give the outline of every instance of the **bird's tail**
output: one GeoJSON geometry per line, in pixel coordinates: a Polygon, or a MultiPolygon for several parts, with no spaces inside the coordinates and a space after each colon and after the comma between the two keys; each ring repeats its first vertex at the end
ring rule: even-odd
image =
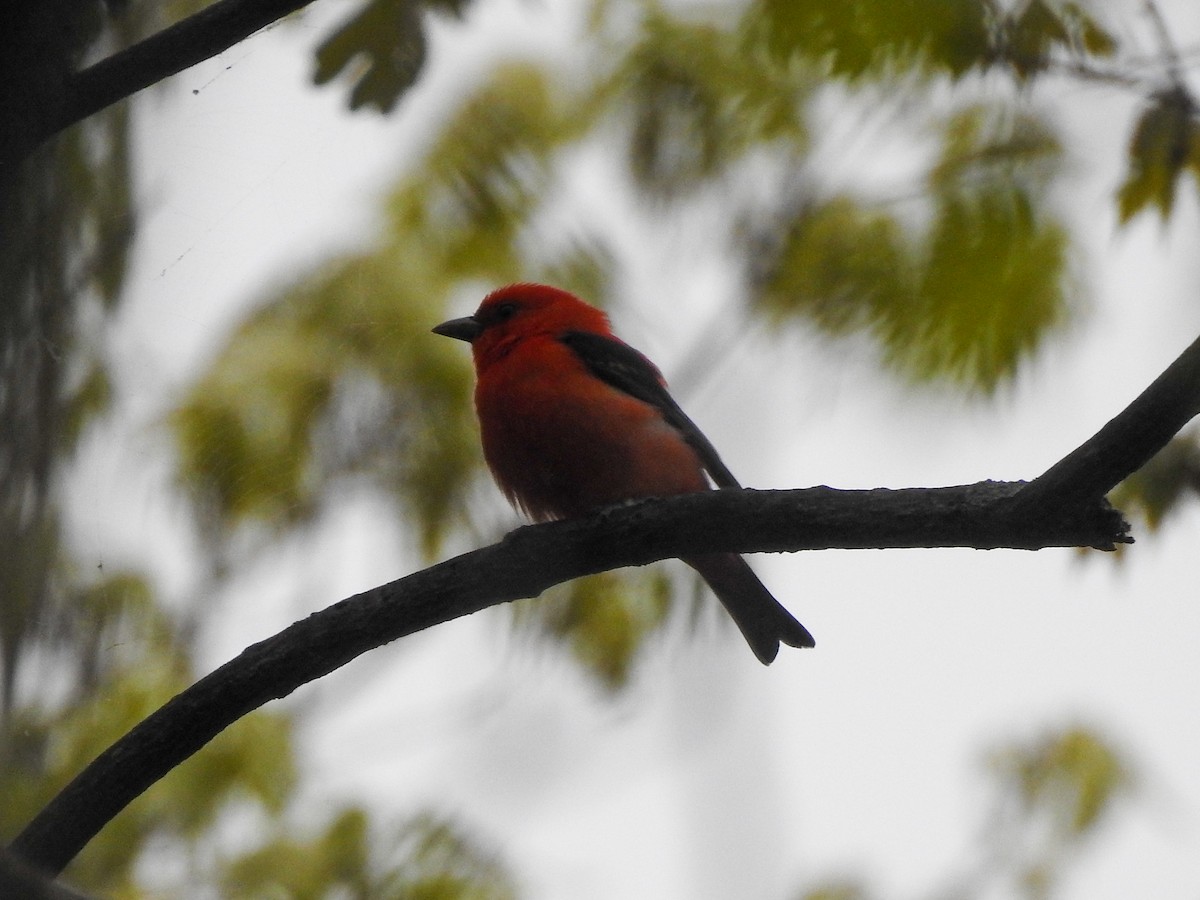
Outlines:
{"type": "Polygon", "coordinates": [[[758,659],[765,665],[770,664],[777,656],[780,642],[798,648],[815,647],[814,638],[775,598],[755,574],[743,558],[735,554],[711,554],[684,559],[686,563],[699,573],[728,611],[758,659]]]}

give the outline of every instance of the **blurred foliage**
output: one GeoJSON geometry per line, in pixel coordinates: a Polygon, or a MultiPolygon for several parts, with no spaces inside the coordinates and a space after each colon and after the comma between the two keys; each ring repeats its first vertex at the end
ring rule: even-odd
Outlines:
{"type": "Polygon", "coordinates": [[[759,273],[755,300],[777,326],[800,320],[836,336],[857,332],[882,320],[889,310],[901,309],[914,288],[916,262],[900,221],[881,210],[867,208],[845,194],[804,205],[774,233],[747,237],[752,241],[778,241],[778,249],[760,251],[760,258],[771,258],[771,270],[759,273]]]}
{"type": "Polygon", "coordinates": [[[288,302],[268,304],[242,325],[227,351],[174,415],[173,424],[181,442],[181,477],[201,495],[201,507],[215,514],[219,528],[247,519],[279,526],[305,521],[320,509],[319,499],[338,490],[338,477],[370,472],[402,506],[401,513],[422,526],[422,542],[430,552],[464,503],[464,491],[477,453],[469,410],[469,379],[444,346],[423,337],[437,313],[421,307],[420,283],[381,255],[339,262],[289,295],[288,302]]]}
{"type": "Polygon", "coordinates": [[[393,868],[381,895],[406,900],[515,900],[518,894],[513,877],[495,855],[453,823],[427,813],[412,818],[400,831],[393,855],[393,868]]]}
{"type": "MultiPolygon", "coordinates": [[[[131,572],[105,576],[85,585],[71,598],[73,614],[63,620],[52,644],[42,646],[36,665],[50,685],[63,690],[74,684],[77,689],[51,704],[44,695],[10,710],[6,739],[6,764],[0,768],[0,792],[7,800],[0,808],[0,833],[10,838],[92,759],[196,678],[177,627],[162,611],[147,582],[131,572]]],[[[272,813],[280,813],[295,781],[288,717],[256,711],[221,734],[200,754],[175,770],[136,800],[87,847],[66,873],[70,882],[113,897],[139,897],[135,870],[140,856],[152,843],[159,852],[191,852],[224,811],[235,804],[253,803],[272,813]]]]}
{"type": "Polygon", "coordinates": [[[421,72],[427,56],[427,41],[423,19],[425,10],[433,10],[461,16],[469,0],[370,0],[322,42],[316,53],[315,84],[325,84],[343,73],[353,82],[349,102],[352,109],[370,106],[382,112],[390,112],[403,94],[413,86],[421,72]]]}
{"type": "Polygon", "coordinates": [[[61,613],[53,577],[59,554],[59,522],[53,481],[57,466],[70,456],[88,421],[104,411],[109,400],[107,362],[88,325],[112,311],[124,276],[134,216],[129,184],[128,114],[123,108],[109,110],[31,154],[19,168],[6,161],[24,147],[21,129],[35,129],[40,110],[53,107],[50,93],[104,31],[98,5],[50,3],[13,5],[4,12],[6,33],[30,35],[29,41],[14,42],[0,66],[0,222],[0,588],[6,601],[0,607],[0,713],[11,702],[22,656],[38,641],[42,622],[61,613]]]}
{"type": "Polygon", "coordinates": [[[752,148],[779,140],[798,151],[807,146],[805,124],[797,111],[811,88],[809,79],[792,77],[785,68],[769,65],[760,48],[748,47],[742,32],[671,19],[661,12],[649,12],[633,45],[623,49],[611,76],[600,82],[592,101],[583,109],[584,115],[628,117],[629,123],[628,163],[633,179],[650,196],[669,200],[724,174],[728,166],[752,148]]]}
{"type": "Polygon", "coordinates": [[[835,335],[867,330],[882,342],[886,359],[903,374],[918,380],[949,379],[968,389],[989,392],[1011,376],[1067,313],[1065,264],[1069,240],[1065,227],[1037,201],[1054,175],[1062,148],[1045,120],[1008,109],[976,105],[960,111],[938,126],[942,151],[929,172],[926,196],[932,212],[929,229],[907,228],[898,215],[846,195],[805,204],[772,233],[750,234],[746,239],[759,248],[759,262],[772,261],[757,273],[757,301],[778,325],[793,319],[835,335]]]}
{"type": "MultiPolygon", "coordinates": [[[[1078,725],[1049,729],[1032,740],[1007,743],[990,753],[985,766],[991,781],[993,806],[986,814],[978,841],[977,859],[961,872],[952,874],[947,885],[929,892],[928,896],[973,900],[996,897],[1022,897],[1031,900],[1049,900],[1056,895],[1078,850],[1093,836],[1121,799],[1130,795],[1134,786],[1133,774],[1102,732],[1078,725]]],[[[798,900],[869,900],[877,895],[856,879],[843,879],[824,882],[797,895],[798,900]]]]}
{"type": "Polygon", "coordinates": [[[872,896],[864,887],[855,881],[832,881],[818,887],[804,891],[798,896],[797,900],[869,900],[872,896]]]}
{"type": "Polygon", "coordinates": [[[1015,744],[994,752],[991,762],[1002,788],[1009,787],[1020,798],[1025,816],[1046,815],[1050,817],[1052,830],[1064,841],[1075,840],[1093,830],[1119,794],[1130,785],[1131,776],[1117,755],[1094,731],[1081,727],[1074,727],[1058,732],[1053,732],[1027,744],[1015,744]]]}
{"type": "MultiPolygon", "coordinates": [[[[428,328],[505,281],[550,278],[604,304],[626,261],[613,251],[621,241],[585,217],[563,229],[562,196],[582,157],[600,145],[618,153],[631,195],[652,201],[651,210],[685,213],[716,193],[724,198],[726,231],[713,239],[746,274],[744,311],[783,326],[817,329],[834,338],[866,335],[887,367],[915,383],[947,383],[986,397],[1011,380],[1075,310],[1071,236],[1053,205],[1065,154],[1050,111],[1034,104],[1030,87],[1039,79],[1120,58],[1115,34],[1087,4],[1038,0],[1003,7],[988,0],[854,0],[842,4],[765,0],[684,10],[648,3],[631,7],[596,0],[589,5],[578,51],[565,63],[501,61],[458,101],[403,170],[385,201],[387,227],[375,248],[319,265],[261,301],[171,419],[181,452],[180,479],[196,497],[215,546],[250,525],[272,533],[314,520],[349,475],[386,490],[425,555],[433,557],[454,534],[488,534],[492,518],[476,501],[482,468],[471,417],[468,354],[429,337],[428,328]],[[851,116],[893,95],[906,111],[893,128],[925,162],[913,192],[865,188],[825,190],[812,158],[821,102],[833,92],[851,116]]],[[[427,13],[468,16],[469,3],[365,0],[326,36],[317,51],[316,81],[344,84],[350,108],[393,109],[417,78],[428,50],[427,13]]],[[[585,597],[645,589],[634,578],[584,590],[544,619],[542,628],[610,688],[624,683],[640,645],[667,617],[630,614],[655,604],[616,601],[607,616],[585,597]]],[[[1164,177],[1151,165],[1136,184],[1164,177]]]]}
{"type": "Polygon", "coordinates": [[[1119,215],[1122,222],[1127,222],[1143,210],[1156,206],[1163,221],[1169,218],[1174,206],[1179,179],[1187,172],[1200,181],[1200,123],[1194,98],[1183,86],[1177,86],[1151,95],[1136,125],[1129,143],[1128,156],[1129,171],[1118,192],[1119,215]]]}
{"type": "Polygon", "coordinates": [[[930,174],[930,192],[934,206],[934,223],[921,251],[919,279],[913,302],[892,309],[882,329],[889,357],[922,379],[951,378],[969,388],[989,391],[1015,374],[1022,359],[1031,354],[1065,315],[1066,258],[1069,239],[1062,222],[1040,204],[1061,150],[1046,121],[1029,116],[973,107],[952,117],[944,127],[942,155],[930,174]]]}
{"type": "Polygon", "coordinates": [[[370,852],[367,816],[363,810],[351,808],[340,811],[322,832],[309,841],[285,835],[233,862],[223,878],[222,895],[230,898],[278,895],[301,900],[325,898],[338,889],[350,896],[384,896],[372,890],[374,879],[367,869],[370,852]]]}
{"type": "MultiPolygon", "coordinates": [[[[108,642],[120,641],[126,606],[146,613],[148,593],[137,577],[88,580],[71,564],[60,519],[60,469],[70,461],[89,425],[106,410],[111,398],[106,353],[96,331],[119,303],[135,217],[130,185],[129,116],[124,107],[107,110],[48,144],[31,149],[45,111],[55,109],[62,83],[95,45],[120,38],[98,2],[39,1],[6,3],[0,15],[0,29],[9,39],[0,58],[0,798],[0,835],[6,840],[72,775],[99,719],[119,718],[170,671],[147,672],[141,685],[118,678],[105,661],[122,653],[108,642]]],[[[87,864],[101,870],[117,845],[98,848],[87,864]]]]}
{"type": "Polygon", "coordinates": [[[990,763],[996,777],[1000,810],[988,839],[993,849],[1002,856],[993,861],[992,879],[1011,880],[1019,893],[1033,900],[1051,897],[1075,851],[1095,831],[1120,798],[1133,788],[1133,776],[1127,765],[1097,731],[1080,726],[1051,731],[1028,743],[1015,743],[993,752],[990,763]]]}
{"type": "Polygon", "coordinates": [[[662,625],[670,609],[671,585],[661,570],[626,569],[585,577],[552,589],[536,602],[516,604],[517,623],[531,625],[538,631],[565,645],[578,663],[593,675],[601,685],[614,692],[627,685],[645,638],[662,625]]]}
{"type": "Polygon", "coordinates": [[[930,77],[942,75],[956,79],[994,66],[1007,68],[1020,80],[1049,68],[1060,54],[1063,58],[1107,57],[1117,52],[1117,39],[1079,4],[1033,1],[1002,6],[989,0],[855,0],[834,4],[811,0],[756,0],[746,17],[758,38],[778,62],[800,60],[820,62],[832,77],[857,80],[890,78],[909,73],[930,77]]]}
{"type": "Polygon", "coordinates": [[[1200,434],[1194,429],[1176,437],[1144,466],[1110,494],[1109,499],[1118,509],[1139,513],[1150,529],[1158,529],[1174,514],[1180,511],[1184,502],[1200,495],[1200,434]]]}
{"type": "Polygon", "coordinates": [[[1118,47],[1116,38],[1078,4],[1073,2],[1060,3],[1032,0],[1015,6],[998,18],[995,40],[997,61],[1009,66],[1021,80],[1048,69],[1060,53],[1067,59],[1104,58],[1114,56],[1118,47]]]}
{"type": "MultiPolygon", "coordinates": [[[[347,809],[332,815],[317,839],[297,839],[288,814],[298,780],[291,715],[256,711],[238,721],[134,801],[89,844],[63,875],[68,883],[103,896],[123,900],[159,895],[143,883],[146,854],[174,862],[184,871],[188,893],[221,887],[221,897],[325,898],[345,889],[360,897],[503,898],[514,896],[499,861],[472,842],[458,826],[422,818],[405,828],[386,859],[378,859],[381,842],[363,809],[347,809]],[[259,830],[274,836],[260,847],[230,857],[215,840],[223,820],[252,812],[265,825],[259,830]]],[[[75,615],[65,620],[56,646],[43,649],[38,664],[51,683],[87,682],[88,689],[52,705],[44,695],[10,710],[5,737],[5,765],[0,768],[0,838],[9,839],[93,758],[197,679],[179,628],[163,612],[147,582],[133,573],[121,573],[97,579],[73,598],[75,615]],[[86,671],[86,678],[70,677],[72,666],[86,671]]]]}
{"type": "Polygon", "coordinates": [[[458,825],[428,812],[414,817],[392,835],[372,834],[368,816],[361,808],[347,808],[340,812],[318,836],[305,842],[286,835],[235,861],[223,877],[222,896],[230,898],[288,897],[292,900],[321,900],[335,895],[386,900],[514,900],[517,896],[512,877],[500,861],[458,825]]]}
{"type": "Polygon", "coordinates": [[[848,0],[842,3],[825,3],[820,0],[757,0],[745,17],[776,63],[785,64],[795,59],[821,63],[834,78],[890,77],[902,71],[960,76],[987,63],[990,56],[989,5],[985,0],[848,0]]]}

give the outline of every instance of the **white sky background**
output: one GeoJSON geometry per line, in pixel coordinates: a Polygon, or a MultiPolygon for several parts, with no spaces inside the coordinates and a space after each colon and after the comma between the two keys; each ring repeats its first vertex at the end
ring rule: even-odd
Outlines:
{"type": "MultiPolygon", "coordinates": [[[[1195,539],[1200,513],[1192,509],[1159,537],[1141,536],[1122,567],[1067,551],[901,551],[812,553],[755,559],[764,579],[817,637],[818,647],[761,668],[731,628],[705,628],[699,639],[667,638],[625,698],[608,701],[553,653],[529,649],[507,631],[502,612],[488,612],[377,651],[296,696],[305,708],[306,805],[317,822],[332,803],[364,800],[387,822],[434,802],[494,845],[512,865],[529,900],[640,898],[780,900],[823,879],[856,874],[883,897],[927,896],[969,865],[989,798],[981,759],[997,743],[1079,721],[1097,728],[1123,749],[1139,776],[1139,790],[1083,855],[1066,898],[1195,898],[1200,890],[1200,604],[1196,603],[1195,539]]],[[[141,227],[128,299],[112,341],[122,399],[115,436],[96,436],[80,470],[76,520],[83,560],[148,565],[169,594],[186,596],[197,569],[183,501],[172,495],[159,420],[260,292],[320,260],[369,242],[379,219],[376,197],[429,134],[453,91],[503,53],[570,54],[574,3],[478,0],[468,28],[439,26],[432,63],[421,85],[391,118],[345,112],[343,88],[311,89],[312,45],[355,5],[323,0],[299,23],[272,29],[138,99],[141,227]]],[[[875,371],[868,354],[802,337],[742,340],[711,377],[689,385],[683,401],[748,485],[921,486],[1034,476],[1117,413],[1200,332],[1196,259],[1197,207],[1190,181],[1169,230],[1148,217],[1117,233],[1112,198],[1134,106],[1120,91],[1068,86],[1066,146],[1084,147],[1064,202],[1085,248],[1089,311],[994,404],[972,406],[938,391],[915,395],[875,371]]],[[[310,611],[418,566],[371,497],[349,497],[322,532],[258,561],[225,597],[194,599],[220,605],[221,628],[206,640],[202,665],[209,669],[310,611]]],[[[671,373],[729,296],[730,276],[686,258],[688,236],[671,224],[643,255],[628,288],[644,303],[617,327],[671,373]],[[652,302],[670,284],[672,304],[652,302]]],[[[1185,47],[1200,41],[1200,13],[1186,0],[1162,4],[1185,47]]],[[[834,175],[854,178],[854,157],[834,165],[834,175]]],[[[582,196],[603,203],[604,185],[582,196]]]]}

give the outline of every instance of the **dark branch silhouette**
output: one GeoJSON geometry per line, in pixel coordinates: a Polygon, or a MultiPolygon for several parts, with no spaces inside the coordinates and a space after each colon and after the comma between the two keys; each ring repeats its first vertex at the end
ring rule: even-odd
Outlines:
{"type": "Polygon", "coordinates": [[[1034,508],[1041,508],[1048,516],[1058,509],[1070,508],[1092,497],[1104,495],[1147,462],[1196,416],[1200,414],[1200,338],[1197,338],[1151,385],[1095,435],[1028,485],[1017,499],[1017,515],[1030,514],[1034,508]]]}
{"type": "Polygon", "coordinates": [[[953,547],[1038,549],[1046,547],[1090,547],[1109,550],[1131,541],[1127,524],[1103,496],[1167,442],[1200,409],[1200,338],[1136,400],[1092,438],[1032,483],[982,482],[973,485],[923,489],[841,491],[826,487],[783,491],[724,490],[617,506],[588,518],[519,528],[494,545],[479,549],[334,604],[251,647],[168,702],[93,761],[27,827],[12,844],[13,852],[45,872],[58,873],[106,823],[142,792],[244,714],[330,672],[367,651],[432,626],[507,601],[536,596],[549,587],[582,575],[684,555],[714,551],[771,552],[840,548],[953,547]]]}
{"type": "Polygon", "coordinates": [[[0,898],[21,898],[21,900],[90,900],[87,896],[49,879],[29,865],[4,849],[0,849],[0,898]]]}
{"type": "Polygon", "coordinates": [[[15,852],[46,871],[58,872],[100,828],[143,791],[236,720],[260,706],[330,672],[371,649],[432,626],[507,601],[536,596],[553,585],[587,574],[684,555],[722,550],[744,552],[839,548],[930,547],[1002,547],[1093,546],[1107,548],[1129,540],[1122,517],[1099,498],[1072,516],[1047,526],[1013,519],[1007,512],[1022,484],[985,482],[975,485],[927,489],[841,491],[826,487],[784,491],[717,491],[615,507],[588,518],[519,528],[496,545],[476,550],[337,603],[252,646],[165,705],[101,755],[37,816],[12,845],[15,852]]]}
{"type": "Polygon", "coordinates": [[[72,75],[65,86],[60,109],[44,124],[44,133],[35,136],[35,144],[121,100],[226,50],[263,28],[307,5],[313,0],[219,0],[210,6],[132,46],[72,75]]]}

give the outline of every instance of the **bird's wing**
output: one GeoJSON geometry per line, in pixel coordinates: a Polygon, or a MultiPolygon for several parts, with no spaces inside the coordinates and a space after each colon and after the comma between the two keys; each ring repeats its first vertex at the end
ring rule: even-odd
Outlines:
{"type": "Polygon", "coordinates": [[[670,425],[677,429],[699,457],[705,469],[718,487],[739,488],[740,484],[720,458],[715,448],[670,395],[657,368],[641,353],[617,339],[589,332],[572,331],[564,334],[558,339],[575,353],[593,375],[611,386],[656,408],[670,425]]]}

